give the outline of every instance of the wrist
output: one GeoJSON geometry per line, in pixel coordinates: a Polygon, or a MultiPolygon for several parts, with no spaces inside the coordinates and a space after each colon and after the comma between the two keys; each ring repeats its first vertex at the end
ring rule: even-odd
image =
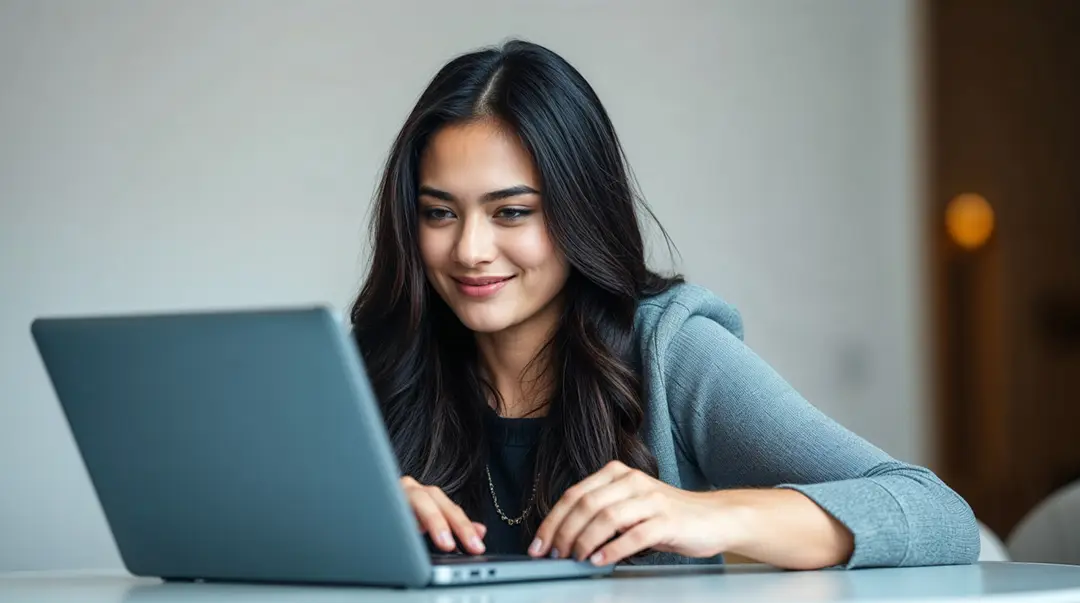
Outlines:
{"type": "Polygon", "coordinates": [[[715,511],[715,518],[711,523],[716,526],[717,532],[716,539],[720,546],[717,553],[734,553],[740,555],[745,555],[747,550],[752,547],[756,509],[752,501],[752,496],[747,496],[747,492],[739,490],[719,490],[708,493],[712,501],[712,507],[715,511]]]}

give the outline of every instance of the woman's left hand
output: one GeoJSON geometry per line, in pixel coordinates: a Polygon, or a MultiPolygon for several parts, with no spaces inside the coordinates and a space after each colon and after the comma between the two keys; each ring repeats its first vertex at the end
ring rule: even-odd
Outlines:
{"type": "Polygon", "coordinates": [[[594,565],[614,564],[646,549],[675,553],[690,557],[709,557],[725,552],[737,527],[730,513],[724,513],[715,492],[692,492],[678,489],[615,460],[567,490],[540,525],[529,551],[532,556],[574,557],[579,560],[590,559],[594,565]]]}

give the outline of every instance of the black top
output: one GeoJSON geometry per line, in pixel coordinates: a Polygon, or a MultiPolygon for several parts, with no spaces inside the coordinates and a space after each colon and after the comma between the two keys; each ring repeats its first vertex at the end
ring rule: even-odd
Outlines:
{"type": "MultiPolygon", "coordinates": [[[[531,498],[535,472],[535,448],[539,438],[542,418],[503,418],[490,409],[484,413],[485,428],[489,443],[489,468],[499,506],[508,518],[516,519],[522,516],[522,505],[531,498]]],[[[488,529],[484,540],[486,552],[490,554],[525,554],[532,535],[524,533],[524,522],[512,526],[500,517],[493,502],[491,491],[484,476],[483,517],[479,519],[488,529]]]]}

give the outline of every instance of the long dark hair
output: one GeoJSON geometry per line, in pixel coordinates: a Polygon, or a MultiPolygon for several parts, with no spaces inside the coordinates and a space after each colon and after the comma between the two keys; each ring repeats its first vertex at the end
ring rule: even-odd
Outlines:
{"type": "Polygon", "coordinates": [[[403,473],[425,484],[436,485],[477,519],[486,487],[484,470],[487,450],[482,414],[491,388],[481,376],[475,339],[428,283],[418,248],[418,166],[422,151],[433,134],[446,125],[479,118],[496,118],[511,128],[529,151],[540,174],[543,213],[552,239],[570,265],[560,322],[543,352],[553,388],[536,453],[537,495],[529,521],[532,529],[566,488],[615,459],[655,476],[656,461],[641,439],[645,399],[633,322],[638,302],[681,281],[681,276],[665,277],[648,270],[638,215],[639,196],[635,194],[621,145],[600,100],[580,73],[556,53],[536,44],[516,40],[454,58],[437,73],[417,102],[393,144],[377,194],[371,236],[374,246],[370,271],[351,312],[354,335],[371,378],[403,473]]]}

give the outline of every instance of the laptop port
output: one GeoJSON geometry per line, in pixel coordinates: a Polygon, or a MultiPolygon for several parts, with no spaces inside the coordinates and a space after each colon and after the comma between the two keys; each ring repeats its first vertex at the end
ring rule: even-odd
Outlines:
{"type": "Polygon", "coordinates": [[[470,571],[470,577],[475,578],[479,578],[482,572],[478,569],[474,569],[470,571]]]}
{"type": "Polygon", "coordinates": [[[496,570],[494,569],[489,569],[488,572],[488,577],[494,577],[496,574],[496,570]]]}

